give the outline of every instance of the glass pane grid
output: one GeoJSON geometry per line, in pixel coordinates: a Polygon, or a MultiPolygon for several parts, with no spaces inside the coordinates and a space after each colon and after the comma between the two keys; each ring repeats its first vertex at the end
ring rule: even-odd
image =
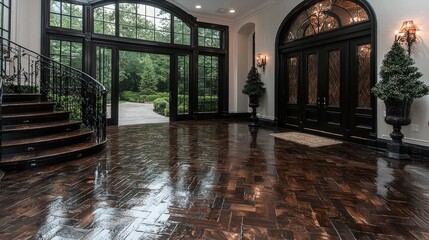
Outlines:
{"type": "Polygon", "coordinates": [[[120,18],[119,20],[120,30],[120,36],[125,37],[150,41],[170,43],[171,41],[171,14],[161,9],[141,4],[137,4],[119,3],[120,18]]]}
{"type": "Polygon", "coordinates": [[[78,4],[69,3],[57,0],[51,0],[50,5],[50,16],[49,25],[53,27],[57,27],[62,28],[83,31],[83,6],[78,4]]]}
{"type": "Polygon", "coordinates": [[[94,33],[102,34],[107,35],[115,35],[116,27],[115,5],[113,4],[112,4],[104,6],[94,9],[94,33]]]}
{"type": "Polygon", "coordinates": [[[78,42],[65,41],[61,40],[50,40],[50,56],[55,60],[63,64],[77,69],[82,71],[83,63],[83,47],[82,43],[78,42]]]}
{"type": "Polygon", "coordinates": [[[208,47],[217,48],[221,48],[221,41],[220,36],[221,38],[221,34],[220,30],[211,29],[207,28],[199,28],[198,31],[198,45],[202,47],[208,47]]]}
{"type": "Polygon", "coordinates": [[[219,68],[218,61],[218,57],[214,56],[199,56],[198,61],[198,112],[214,113],[218,111],[218,91],[219,73],[218,75],[219,68]]]}
{"type": "Polygon", "coordinates": [[[174,43],[177,44],[186,45],[190,45],[191,41],[190,27],[186,25],[183,21],[176,17],[174,17],[174,43]]]}
{"type": "Polygon", "coordinates": [[[0,32],[1,36],[7,39],[11,38],[10,37],[10,0],[4,0],[0,1],[0,32]]]}
{"type": "Polygon", "coordinates": [[[178,59],[178,92],[178,100],[177,111],[178,115],[190,114],[189,113],[189,84],[190,80],[189,67],[189,56],[179,56],[178,59]]]}

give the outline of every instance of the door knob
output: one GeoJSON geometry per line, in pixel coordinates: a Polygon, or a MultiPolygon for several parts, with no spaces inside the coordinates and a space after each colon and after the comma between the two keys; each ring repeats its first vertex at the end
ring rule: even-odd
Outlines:
{"type": "Polygon", "coordinates": [[[321,103],[325,109],[326,107],[326,98],[324,97],[320,98],[322,99],[322,103],[321,103]]]}

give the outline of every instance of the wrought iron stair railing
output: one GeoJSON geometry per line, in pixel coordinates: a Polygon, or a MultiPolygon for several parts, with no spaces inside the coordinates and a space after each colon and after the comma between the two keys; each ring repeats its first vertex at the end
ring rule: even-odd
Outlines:
{"type": "Polygon", "coordinates": [[[3,101],[4,95],[9,93],[16,94],[40,94],[42,100],[56,103],[55,109],[62,111],[71,111],[71,119],[82,121],[83,127],[95,132],[93,139],[96,143],[104,143],[106,140],[106,102],[107,92],[104,86],[94,78],[79,70],[65,65],[17,44],[0,36],[1,42],[1,57],[0,61],[1,71],[0,76],[1,80],[0,99],[0,106],[3,101]]]}

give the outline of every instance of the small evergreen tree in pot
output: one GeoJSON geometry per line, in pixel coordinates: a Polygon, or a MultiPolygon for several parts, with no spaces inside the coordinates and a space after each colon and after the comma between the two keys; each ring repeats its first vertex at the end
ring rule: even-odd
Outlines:
{"type": "Polygon", "coordinates": [[[380,71],[380,76],[382,80],[377,83],[371,90],[377,98],[384,100],[386,107],[386,115],[385,119],[386,123],[393,125],[393,131],[390,135],[394,143],[389,143],[387,148],[389,157],[400,159],[409,158],[406,147],[402,144],[402,138],[405,136],[400,132],[401,126],[411,124],[410,113],[411,105],[413,100],[429,94],[429,87],[422,82],[418,80],[423,75],[414,65],[414,61],[411,57],[407,55],[405,49],[400,45],[398,41],[395,41],[390,50],[384,57],[380,71]]]}
{"type": "Polygon", "coordinates": [[[252,109],[251,123],[249,123],[249,126],[259,126],[256,111],[256,109],[259,105],[259,99],[265,94],[266,90],[265,86],[264,88],[264,83],[262,82],[260,72],[259,74],[256,68],[257,67],[252,66],[248,74],[247,79],[243,88],[242,93],[248,95],[249,97],[249,105],[252,109]]]}

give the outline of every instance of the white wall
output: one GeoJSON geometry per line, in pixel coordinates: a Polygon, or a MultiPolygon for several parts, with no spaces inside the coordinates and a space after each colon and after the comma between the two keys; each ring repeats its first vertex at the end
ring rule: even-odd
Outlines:
{"type": "MultiPolygon", "coordinates": [[[[249,22],[255,23],[255,39],[256,44],[255,49],[256,54],[261,53],[267,56],[267,63],[265,73],[261,73],[262,79],[267,89],[267,92],[261,100],[258,110],[259,116],[263,118],[273,120],[275,115],[275,91],[274,87],[275,83],[274,79],[275,77],[275,44],[277,32],[282,22],[287,15],[300,1],[298,0],[291,0],[289,1],[273,1],[272,4],[265,8],[248,17],[243,19],[236,23],[235,29],[240,29],[245,24],[249,22]]],[[[236,64],[233,68],[238,66],[236,64]]]]}
{"type": "MultiPolygon", "coordinates": [[[[413,0],[412,4],[399,0],[389,0],[389,6],[387,12],[386,5],[376,0],[369,1],[375,12],[377,17],[377,71],[378,71],[385,53],[389,50],[394,38],[394,32],[398,30],[402,25],[403,21],[413,19],[419,30],[417,33],[418,37],[418,42],[416,43],[411,56],[415,61],[417,66],[423,74],[422,81],[429,85],[429,18],[428,12],[429,8],[429,1],[425,0],[413,0]]],[[[429,146],[429,95],[414,101],[411,111],[412,123],[408,126],[403,127],[403,132],[405,136],[405,141],[411,143],[420,145],[429,146]],[[412,124],[418,125],[419,131],[417,132],[412,131],[412,124]]],[[[377,122],[378,126],[378,137],[383,138],[390,139],[389,135],[393,128],[384,122],[383,114],[385,110],[384,102],[378,101],[378,108],[377,122]]]]}
{"type": "Polygon", "coordinates": [[[33,51],[40,52],[41,42],[41,0],[12,0],[11,35],[11,40],[23,46],[28,48],[33,51]]]}
{"type": "MultiPolygon", "coordinates": [[[[384,55],[390,48],[394,39],[394,32],[400,28],[404,20],[413,20],[419,30],[417,33],[419,38],[413,50],[412,55],[416,62],[416,65],[424,75],[421,80],[429,85],[429,18],[427,12],[429,9],[429,1],[425,0],[413,0],[411,4],[401,0],[388,0],[388,10],[386,7],[386,1],[368,0],[376,15],[377,21],[377,72],[378,72],[384,55]]],[[[240,29],[241,26],[249,22],[256,23],[256,53],[261,53],[265,54],[269,57],[265,74],[261,75],[267,87],[267,93],[262,100],[261,105],[258,111],[261,116],[268,119],[273,119],[275,114],[274,110],[275,94],[274,84],[275,73],[274,64],[276,35],[281,23],[291,10],[297,6],[301,1],[299,0],[292,0],[288,1],[274,1],[272,5],[253,15],[245,18],[236,23],[235,29],[240,29]]],[[[405,137],[404,141],[420,145],[429,146],[429,96],[414,101],[411,112],[412,118],[412,123],[408,126],[404,126],[403,131],[405,137]],[[418,125],[418,132],[412,131],[412,124],[418,125]]],[[[385,124],[383,115],[385,108],[384,103],[378,100],[377,129],[378,138],[383,138],[390,139],[389,135],[392,130],[392,126],[385,124]]],[[[237,68],[237,63],[232,63],[231,69],[237,68]]]]}

